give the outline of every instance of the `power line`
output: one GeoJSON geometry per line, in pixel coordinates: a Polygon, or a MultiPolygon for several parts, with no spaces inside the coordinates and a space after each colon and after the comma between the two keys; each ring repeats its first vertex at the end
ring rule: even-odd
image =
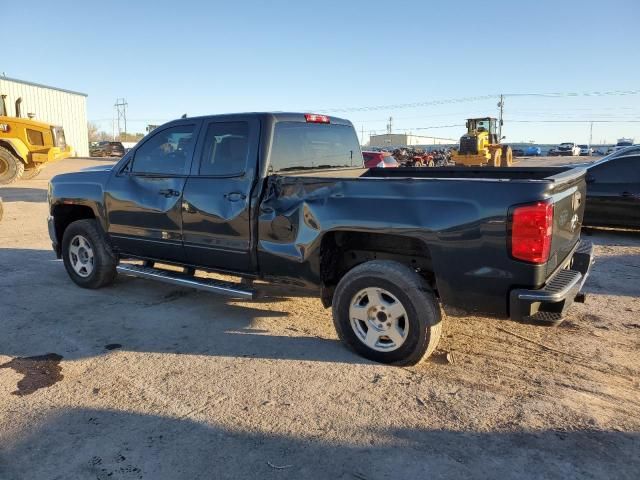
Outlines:
{"type": "MultiPolygon", "coordinates": [[[[335,112],[367,111],[386,110],[393,110],[418,107],[464,103],[498,98],[501,94],[486,95],[437,100],[419,102],[385,105],[380,105],[356,107],[313,109],[311,110],[326,112],[326,113],[335,112]]],[[[503,94],[504,97],[539,97],[554,98],[587,97],[623,96],[640,94],[640,90],[613,90],[611,91],[571,92],[560,92],[538,93],[531,92],[523,93],[511,93],[503,94]]]]}

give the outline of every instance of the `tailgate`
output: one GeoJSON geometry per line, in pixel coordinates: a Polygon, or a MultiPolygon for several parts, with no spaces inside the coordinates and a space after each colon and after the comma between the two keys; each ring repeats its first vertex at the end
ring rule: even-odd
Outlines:
{"type": "Polygon", "coordinates": [[[579,239],[586,201],[586,192],[585,171],[580,175],[564,181],[557,182],[552,192],[552,198],[554,206],[552,242],[549,259],[547,266],[547,275],[549,275],[566,260],[579,239]]]}

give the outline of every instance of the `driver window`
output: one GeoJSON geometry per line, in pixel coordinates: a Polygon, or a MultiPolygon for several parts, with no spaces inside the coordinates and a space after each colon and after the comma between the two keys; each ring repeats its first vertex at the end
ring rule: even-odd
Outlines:
{"type": "Polygon", "coordinates": [[[181,125],[160,131],[147,140],[136,152],[133,160],[132,173],[183,175],[187,173],[188,162],[193,150],[193,139],[194,125],[181,125]]]}

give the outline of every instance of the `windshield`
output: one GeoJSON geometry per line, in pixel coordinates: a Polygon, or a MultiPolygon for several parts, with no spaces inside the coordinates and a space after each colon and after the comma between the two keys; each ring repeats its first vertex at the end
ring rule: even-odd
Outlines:
{"type": "Polygon", "coordinates": [[[578,147],[582,149],[585,149],[590,148],[586,145],[578,145],[578,147]]]}
{"type": "Polygon", "coordinates": [[[357,136],[353,127],[345,125],[323,124],[295,122],[278,122],[275,127],[273,145],[271,155],[271,165],[274,171],[286,171],[317,168],[330,168],[363,167],[363,158],[357,136]]]}
{"type": "Polygon", "coordinates": [[[485,131],[490,132],[491,130],[490,120],[482,120],[476,122],[476,130],[481,131],[485,131]]]}
{"type": "Polygon", "coordinates": [[[573,143],[562,143],[561,142],[560,147],[572,147],[573,145],[573,143]]]}

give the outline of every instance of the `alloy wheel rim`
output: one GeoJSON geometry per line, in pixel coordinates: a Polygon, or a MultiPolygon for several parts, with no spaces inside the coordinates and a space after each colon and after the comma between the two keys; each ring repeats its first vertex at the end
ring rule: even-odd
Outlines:
{"type": "Polygon", "coordinates": [[[86,278],[90,276],[94,269],[94,253],[93,248],[88,240],[81,235],[76,235],[71,240],[69,248],[69,259],[72,267],[76,274],[84,278],[86,278]]]}
{"type": "Polygon", "coordinates": [[[368,347],[374,350],[382,352],[389,352],[394,351],[401,347],[407,339],[409,331],[409,322],[406,310],[398,298],[386,290],[378,287],[368,287],[358,292],[352,299],[349,309],[350,324],[357,338],[368,347]]]}

